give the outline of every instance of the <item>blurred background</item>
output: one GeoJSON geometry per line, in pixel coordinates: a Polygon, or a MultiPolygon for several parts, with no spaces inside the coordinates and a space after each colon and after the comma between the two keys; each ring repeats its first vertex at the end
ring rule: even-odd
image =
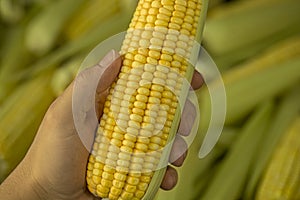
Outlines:
{"type": "MultiPolygon", "coordinates": [[[[198,153],[207,129],[210,117],[210,100],[208,91],[205,87],[197,92],[201,114],[200,125],[197,136],[191,147],[186,161],[183,167],[179,168],[179,183],[173,191],[159,191],[156,199],[202,199],[206,200],[269,199],[283,199],[300,200],[300,113],[300,0],[294,0],[210,0],[208,12],[203,38],[203,45],[214,60],[222,74],[227,96],[227,112],[224,130],[216,147],[206,158],[200,160],[198,153]]],[[[1,183],[23,158],[31,143],[42,119],[48,107],[55,98],[60,95],[76,75],[81,63],[90,51],[102,41],[113,35],[126,30],[138,0],[0,0],[0,181],[1,183]]],[[[217,89],[220,85],[220,81],[211,79],[212,85],[217,89]]]]}

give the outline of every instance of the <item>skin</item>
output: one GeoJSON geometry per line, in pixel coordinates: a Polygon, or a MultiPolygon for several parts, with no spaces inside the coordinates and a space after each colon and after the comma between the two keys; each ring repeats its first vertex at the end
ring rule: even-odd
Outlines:
{"type": "MultiPolygon", "coordinates": [[[[86,130],[84,136],[84,142],[82,142],[82,134],[80,138],[73,120],[73,116],[72,101],[74,97],[74,85],[80,88],[77,91],[79,96],[84,96],[86,85],[94,80],[98,81],[96,88],[95,98],[96,106],[93,102],[88,105],[87,114],[95,110],[97,119],[101,116],[105,99],[108,94],[108,89],[119,72],[121,64],[121,59],[116,51],[110,51],[98,65],[82,72],[76,80],[72,82],[62,95],[57,98],[52,104],[45,115],[34,141],[23,160],[1,185],[0,190],[0,195],[2,199],[11,200],[37,200],[41,199],[50,200],[89,200],[96,199],[86,188],[85,174],[89,154],[89,150],[92,146],[94,135],[94,129],[97,125],[98,121],[93,120],[92,115],[86,114],[85,122],[91,130],[86,130]],[[101,76],[100,80],[96,79],[101,76]]],[[[178,167],[182,165],[187,154],[187,145],[182,137],[188,135],[191,129],[196,114],[193,104],[187,100],[184,109],[182,119],[188,119],[181,121],[175,141],[172,148],[169,160],[170,164],[167,168],[164,178],[161,184],[161,188],[165,190],[170,190],[176,185],[178,178],[177,172],[171,165],[178,167]]],[[[195,72],[192,83],[192,89],[199,89],[203,83],[203,79],[199,73],[195,72]]]]}

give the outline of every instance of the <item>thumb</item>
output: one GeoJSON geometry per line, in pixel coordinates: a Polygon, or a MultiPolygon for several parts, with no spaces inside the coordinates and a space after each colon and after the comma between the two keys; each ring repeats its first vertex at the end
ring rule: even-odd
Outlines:
{"type": "Polygon", "coordinates": [[[98,119],[102,112],[104,103],[109,90],[110,86],[113,82],[117,76],[120,70],[121,64],[121,58],[119,54],[114,50],[112,50],[96,65],[94,67],[88,68],[79,73],[73,83],[73,88],[72,95],[68,98],[72,98],[72,110],[74,125],[81,140],[84,146],[89,150],[91,149],[94,137],[95,132],[98,124],[98,119]]]}

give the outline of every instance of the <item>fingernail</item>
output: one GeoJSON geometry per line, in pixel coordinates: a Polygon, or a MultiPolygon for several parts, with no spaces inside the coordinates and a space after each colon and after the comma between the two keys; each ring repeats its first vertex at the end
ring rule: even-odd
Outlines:
{"type": "Polygon", "coordinates": [[[116,51],[115,50],[111,50],[111,51],[107,53],[104,57],[99,63],[100,66],[102,67],[106,67],[110,65],[116,60],[118,56],[116,51]]]}

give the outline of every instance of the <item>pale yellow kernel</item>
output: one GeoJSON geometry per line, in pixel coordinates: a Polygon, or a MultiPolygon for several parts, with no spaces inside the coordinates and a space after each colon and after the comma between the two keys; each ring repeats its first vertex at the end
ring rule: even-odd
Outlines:
{"type": "Polygon", "coordinates": [[[167,120],[165,123],[165,126],[171,127],[172,125],[172,121],[167,120]]]}
{"type": "Polygon", "coordinates": [[[160,13],[157,15],[157,19],[164,20],[165,21],[169,21],[170,17],[164,14],[160,13]]]}
{"type": "Polygon", "coordinates": [[[150,169],[151,170],[155,168],[155,165],[152,163],[146,162],[143,164],[143,168],[146,169],[150,169]]]}
{"type": "MultiPolygon", "coordinates": [[[[126,88],[125,93],[123,96],[123,100],[121,101],[128,101],[132,103],[136,100],[135,99],[134,95],[136,91],[135,89],[131,88],[126,88]]],[[[120,112],[126,114],[129,112],[128,109],[124,112],[121,111],[121,107],[120,109],[120,112]]]]}
{"type": "Polygon", "coordinates": [[[184,12],[180,11],[175,9],[175,11],[173,11],[173,16],[176,17],[181,18],[181,19],[185,17],[185,16],[184,12]]]}
{"type": "MultiPolygon", "coordinates": [[[[117,160],[117,165],[123,167],[129,167],[130,166],[130,162],[126,160],[117,160]]],[[[120,180],[119,178],[118,180],[120,180]]]]}
{"type": "Polygon", "coordinates": [[[179,48],[186,49],[188,48],[188,44],[186,42],[182,41],[177,41],[177,43],[176,43],[179,48]]]}
{"type": "Polygon", "coordinates": [[[133,197],[133,193],[127,192],[128,191],[123,191],[121,195],[121,196],[123,199],[124,200],[131,200],[133,197]]]}
{"type": "Polygon", "coordinates": [[[138,129],[132,127],[129,127],[126,129],[127,133],[128,133],[132,135],[137,136],[138,134],[138,129]]]}
{"type": "Polygon", "coordinates": [[[150,96],[148,100],[149,103],[154,104],[159,104],[160,103],[160,99],[159,98],[150,96]]]}
{"type": "Polygon", "coordinates": [[[161,142],[161,138],[157,136],[153,136],[155,137],[151,137],[150,142],[151,140],[151,143],[159,144],[160,146],[161,142]]]}
{"type": "MultiPolygon", "coordinates": [[[[164,46],[162,49],[162,53],[166,54],[170,54],[171,55],[175,53],[174,48],[176,47],[173,48],[164,46]]],[[[175,43],[174,44],[175,46],[175,43]]]]}
{"type": "Polygon", "coordinates": [[[120,113],[119,112],[118,119],[126,121],[127,120],[129,120],[129,115],[128,114],[120,113]]]}
{"type": "Polygon", "coordinates": [[[172,17],[170,20],[171,22],[176,24],[181,25],[183,23],[183,19],[178,17],[172,17]]]}
{"type": "MultiPolygon", "coordinates": [[[[144,122],[154,124],[155,122],[155,118],[147,116],[144,116],[143,120],[144,122]]],[[[145,136],[144,134],[143,136],[145,136]]],[[[142,131],[142,130],[141,129],[141,131],[142,131]]]]}
{"type": "Polygon", "coordinates": [[[136,96],[136,100],[138,101],[145,102],[146,103],[148,99],[149,98],[145,95],[139,94],[136,96]]]}
{"type": "Polygon", "coordinates": [[[147,23],[153,23],[154,25],[156,18],[156,16],[152,15],[148,15],[146,19],[147,23]]]}
{"type": "Polygon", "coordinates": [[[160,145],[154,143],[150,143],[148,146],[149,150],[154,151],[156,151],[160,149],[160,145]]]}
{"type": "Polygon", "coordinates": [[[139,178],[138,177],[128,176],[127,181],[126,182],[131,185],[134,185],[135,186],[139,184],[139,178]]]}
{"type": "Polygon", "coordinates": [[[87,166],[88,171],[89,170],[93,170],[94,166],[92,162],[91,164],[90,161],[87,166]]]}
{"type": "MultiPolygon", "coordinates": [[[[144,115],[144,110],[137,108],[133,108],[132,111],[133,114],[142,115],[140,116],[144,115]]],[[[147,98],[147,97],[146,96],[146,98],[147,98]]],[[[130,126],[130,125],[129,124],[129,126],[130,126]]]]}
{"type": "Polygon", "coordinates": [[[112,186],[110,190],[110,193],[116,196],[120,195],[122,191],[122,190],[114,186],[112,186]]]}
{"type": "Polygon", "coordinates": [[[168,88],[173,90],[176,86],[176,81],[172,79],[168,79],[167,78],[166,83],[168,86],[169,87],[171,88],[168,88]]]}
{"type": "Polygon", "coordinates": [[[167,119],[172,121],[173,119],[174,121],[174,115],[170,114],[169,114],[167,118],[167,119]]]}
{"type": "Polygon", "coordinates": [[[140,199],[144,196],[145,192],[140,190],[137,190],[135,193],[135,198],[136,196],[139,200],[140,199]]]}
{"type": "Polygon", "coordinates": [[[193,9],[189,8],[186,10],[186,15],[189,15],[193,17],[195,16],[195,13],[193,9]]]}
{"type": "Polygon", "coordinates": [[[145,64],[144,66],[144,70],[147,72],[153,73],[154,72],[156,68],[155,65],[151,64],[145,64]]]}
{"type": "Polygon", "coordinates": [[[136,108],[145,109],[146,108],[146,104],[144,102],[136,101],[135,103],[134,101],[134,105],[136,108]]]}
{"type": "Polygon", "coordinates": [[[172,101],[170,98],[162,98],[161,101],[162,105],[163,104],[171,105],[172,101]]]}
{"type": "Polygon", "coordinates": [[[134,156],[136,155],[132,156],[131,160],[133,163],[137,163],[142,164],[144,160],[142,160],[144,159],[139,156],[134,156]]]}
{"type": "Polygon", "coordinates": [[[152,90],[160,92],[163,92],[164,90],[163,86],[155,84],[154,83],[151,87],[152,90]]]}
{"type": "Polygon", "coordinates": [[[139,88],[138,88],[137,92],[139,93],[137,94],[148,96],[150,94],[150,90],[146,88],[142,87],[141,87],[139,88]]]}
{"type": "Polygon", "coordinates": [[[161,0],[162,5],[174,5],[174,1],[172,0],[161,0]]]}
{"type": "Polygon", "coordinates": [[[126,175],[117,172],[116,174],[115,172],[114,178],[115,176],[115,180],[113,180],[113,186],[120,189],[123,188],[124,184],[125,185],[126,175]],[[123,181],[123,176],[125,176],[125,178],[123,181]]]}
{"type": "Polygon", "coordinates": [[[134,41],[139,41],[140,39],[140,37],[135,35],[131,37],[131,40],[134,41]]]}
{"type": "Polygon", "coordinates": [[[158,20],[155,21],[155,25],[158,26],[164,27],[168,27],[168,22],[167,21],[158,19],[158,20]]]}
{"type": "MultiPolygon", "coordinates": [[[[151,38],[150,41],[151,44],[157,46],[162,46],[163,44],[163,40],[158,38],[151,38]]],[[[152,53],[150,49],[149,53],[152,53]]],[[[152,54],[149,55],[150,56],[152,57],[153,56],[151,56],[152,54]]],[[[156,52],[156,56],[158,55],[156,52]]],[[[154,58],[155,58],[157,57],[153,57],[153,59],[154,58]]]]}
{"type": "Polygon", "coordinates": [[[142,129],[144,129],[149,131],[153,131],[154,130],[154,126],[152,124],[148,123],[142,123],[142,127],[141,125],[142,129]]]}
{"type": "Polygon", "coordinates": [[[129,52],[125,54],[125,58],[128,60],[132,60],[130,61],[134,60],[134,56],[135,54],[129,52]]]}
{"type": "Polygon", "coordinates": [[[136,135],[130,134],[131,133],[126,133],[124,136],[125,139],[128,140],[135,142],[136,140],[136,135]]]}
{"type": "MultiPolygon", "coordinates": [[[[113,174],[115,175],[114,176],[115,180],[121,181],[125,181],[127,177],[127,175],[123,173],[117,172],[113,174]]],[[[114,184],[112,185],[116,186],[119,184],[117,182],[114,184]]],[[[120,183],[119,185],[121,185],[120,183]]]]}
{"type": "Polygon", "coordinates": [[[165,35],[166,34],[168,33],[168,28],[165,27],[155,26],[154,29],[155,32],[159,32],[165,35]]]}
{"type": "MultiPolygon", "coordinates": [[[[132,64],[132,68],[139,68],[143,67],[144,63],[142,63],[137,61],[133,61],[132,64]]],[[[128,70],[128,72],[129,72],[129,71],[128,70]]]]}
{"type": "MultiPolygon", "coordinates": [[[[148,137],[152,136],[152,132],[148,130],[140,130],[140,135],[144,137],[148,137]]],[[[155,121],[155,120],[152,119],[152,121],[156,122],[155,121]]],[[[149,123],[151,122],[146,122],[149,123]]],[[[139,144],[141,143],[136,143],[139,144]]],[[[142,150],[144,149],[139,149],[142,150]]],[[[150,121],[149,119],[148,121],[150,121]]]]}
{"type": "Polygon", "coordinates": [[[197,4],[196,3],[192,1],[188,1],[188,7],[194,9],[198,8],[197,7],[197,4]]]}
{"type": "Polygon", "coordinates": [[[112,138],[110,142],[112,143],[110,144],[120,147],[122,145],[122,141],[114,138],[112,138]]]}
{"type": "Polygon", "coordinates": [[[108,194],[108,198],[111,200],[118,200],[118,196],[113,194],[111,192],[108,194]]]}
{"type": "Polygon", "coordinates": [[[150,14],[151,15],[157,15],[159,13],[159,9],[157,8],[150,8],[148,13],[144,15],[150,14]]]}
{"type": "Polygon", "coordinates": [[[150,96],[158,98],[161,98],[162,96],[160,92],[155,91],[151,91],[150,94],[150,96]]]}
{"type": "MultiPolygon", "coordinates": [[[[141,176],[140,179],[141,182],[148,183],[149,183],[151,181],[151,177],[149,176],[141,176]]],[[[147,185],[147,187],[145,189],[148,187],[148,184],[147,185]]],[[[140,190],[142,189],[140,188],[139,188],[140,190]]]]}
{"type": "Polygon", "coordinates": [[[171,29],[178,30],[182,29],[181,28],[181,26],[175,23],[171,23],[173,22],[169,23],[168,27],[171,29]]]}
{"type": "Polygon", "coordinates": [[[86,174],[87,178],[91,178],[93,175],[92,171],[90,170],[87,171],[87,176],[86,174]]]}
{"type": "MultiPolygon", "coordinates": [[[[139,122],[136,122],[131,120],[129,121],[128,122],[128,126],[136,129],[140,129],[140,125],[141,126],[139,122]]],[[[135,109],[139,109],[137,108],[132,108],[135,109]]],[[[144,112],[143,109],[142,111],[144,112]]],[[[140,113],[135,113],[138,114],[140,113]]]]}
{"type": "Polygon", "coordinates": [[[124,94],[123,98],[124,100],[129,101],[131,99],[132,95],[133,94],[134,94],[136,90],[133,88],[127,88],[124,90],[125,95],[124,94]],[[125,99],[124,97],[126,95],[125,99]]]}
{"type": "Polygon", "coordinates": [[[190,31],[193,29],[193,25],[185,22],[185,23],[182,24],[182,28],[187,30],[190,31]]]}
{"type": "Polygon", "coordinates": [[[122,92],[123,91],[127,88],[121,85],[117,85],[115,88],[115,90],[122,92]]]}
{"type": "Polygon", "coordinates": [[[94,168],[93,171],[93,175],[96,176],[100,176],[102,172],[102,170],[94,168]]]}
{"type": "Polygon", "coordinates": [[[148,149],[148,145],[143,143],[136,143],[135,148],[142,151],[146,152],[148,149]]]}
{"type": "Polygon", "coordinates": [[[155,77],[154,79],[153,77],[153,83],[156,84],[161,85],[165,85],[165,79],[155,77]]]}
{"type": "MultiPolygon", "coordinates": [[[[170,17],[172,14],[172,12],[164,7],[160,7],[162,8],[159,8],[159,13],[163,14],[170,17]]],[[[157,14],[158,14],[158,13],[157,12],[157,14]]]]}
{"type": "Polygon", "coordinates": [[[140,11],[140,15],[137,16],[142,16],[142,15],[146,16],[148,13],[148,9],[141,9],[140,11]]]}
{"type": "Polygon", "coordinates": [[[107,130],[103,130],[103,136],[108,137],[106,138],[111,138],[112,134],[112,131],[107,130]]]}
{"type": "Polygon", "coordinates": [[[128,77],[128,81],[130,81],[137,82],[140,78],[140,77],[136,75],[130,74],[128,77]]]}
{"type": "Polygon", "coordinates": [[[130,119],[134,121],[139,122],[141,123],[142,121],[143,120],[141,115],[133,114],[131,114],[130,117],[130,119]]]}
{"type": "Polygon", "coordinates": [[[146,155],[144,159],[145,161],[146,162],[153,163],[157,164],[157,159],[154,157],[148,154],[147,153],[147,157],[146,155]]]}
{"type": "Polygon", "coordinates": [[[142,79],[145,80],[150,81],[148,82],[152,81],[153,77],[152,73],[151,73],[147,71],[142,74],[142,79]]]}
{"type": "Polygon", "coordinates": [[[102,174],[102,178],[107,180],[112,181],[114,179],[114,175],[110,173],[106,172],[103,172],[102,174]]]}
{"type": "Polygon", "coordinates": [[[105,197],[109,191],[109,188],[105,187],[100,184],[98,185],[97,186],[97,195],[98,193],[101,194],[102,192],[102,195],[105,194],[105,197]]]}
{"type": "Polygon", "coordinates": [[[131,157],[130,154],[129,154],[125,152],[120,152],[118,156],[120,158],[118,159],[125,160],[129,161],[131,157]]]}
{"type": "MultiPolygon", "coordinates": [[[[159,51],[151,50],[149,52],[149,56],[155,59],[159,59],[160,57],[160,52],[159,51]]],[[[153,40],[153,39],[154,38],[150,39],[153,40]]]]}
{"type": "Polygon", "coordinates": [[[136,89],[139,87],[139,83],[135,81],[131,81],[133,80],[127,82],[127,87],[133,88],[136,89]]]}
{"type": "Polygon", "coordinates": [[[136,171],[139,172],[141,171],[143,166],[142,165],[142,164],[137,163],[133,163],[130,165],[130,169],[134,171],[135,173],[136,171]]]}
{"type": "Polygon", "coordinates": [[[175,68],[180,68],[181,66],[181,62],[175,60],[171,62],[171,66],[175,68]]]}
{"type": "Polygon", "coordinates": [[[131,147],[129,148],[134,148],[135,144],[135,143],[129,140],[123,140],[123,142],[122,142],[124,146],[131,147]]]}
{"type": "MultiPolygon", "coordinates": [[[[171,55],[167,54],[161,54],[161,59],[166,61],[170,62],[174,59],[173,58],[171,55]]],[[[166,73],[169,71],[168,68],[167,68],[163,66],[161,66],[165,69],[167,69],[167,72],[166,73]]]]}
{"type": "Polygon", "coordinates": [[[152,31],[148,31],[147,30],[143,31],[143,32],[141,36],[143,36],[141,37],[148,40],[152,38],[152,31]]]}
{"type": "Polygon", "coordinates": [[[141,63],[146,63],[146,57],[140,54],[136,54],[138,55],[135,55],[134,59],[136,60],[134,61],[137,61],[141,63]]]}
{"type": "Polygon", "coordinates": [[[129,44],[131,48],[136,49],[138,48],[138,42],[136,41],[131,41],[130,44],[129,44]]]}
{"type": "Polygon", "coordinates": [[[188,15],[186,17],[185,15],[184,21],[190,24],[193,24],[194,22],[194,18],[192,16],[188,15]]]}
{"type": "MultiPolygon", "coordinates": [[[[107,154],[107,158],[112,159],[110,160],[114,160],[118,159],[118,154],[114,152],[108,152],[107,154]]],[[[114,139],[117,140],[119,139],[114,139]]],[[[119,141],[121,141],[120,139],[119,141]]]]}
{"type": "Polygon", "coordinates": [[[136,191],[136,186],[134,185],[129,184],[125,184],[124,189],[124,190],[128,192],[133,193],[136,191]]]}
{"type": "Polygon", "coordinates": [[[159,65],[166,67],[171,67],[171,62],[170,62],[166,60],[159,60],[159,65]]]}
{"type": "Polygon", "coordinates": [[[179,55],[180,56],[181,56],[185,58],[186,54],[186,51],[184,49],[180,48],[176,48],[175,51],[175,53],[179,55]]]}
{"type": "Polygon", "coordinates": [[[154,75],[156,78],[167,79],[167,74],[160,71],[156,71],[155,70],[154,75]]]}
{"type": "Polygon", "coordinates": [[[100,151],[98,150],[97,152],[99,156],[96,157],[97,162],[104,163],[105,163],[105,161],[106,157],[102,156],[99,155],[106,155],[107,151],[100,151]],[[101,153],[103,154],[100,154],[101,153]]]}

